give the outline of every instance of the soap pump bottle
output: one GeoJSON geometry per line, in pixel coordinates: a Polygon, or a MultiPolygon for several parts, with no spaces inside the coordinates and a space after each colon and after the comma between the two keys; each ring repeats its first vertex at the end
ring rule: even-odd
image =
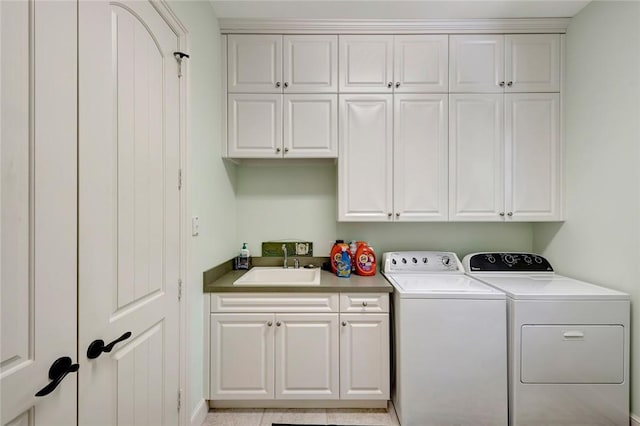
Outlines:
{"type": "Polygon", "coordinates": [[[247,246],[247,243],[243,243],[239,256],[236,259],[236,269],[250,269],[250,252],[247,246]]]}

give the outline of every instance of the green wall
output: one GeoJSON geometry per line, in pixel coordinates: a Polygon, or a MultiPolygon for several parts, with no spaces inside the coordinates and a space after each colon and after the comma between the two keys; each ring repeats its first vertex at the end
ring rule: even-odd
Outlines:
{"type": "Polygon", "coordinates": [[[591,3],[571,20],[567,33],[567,64],[565,93],[566,201],[567,221],[563,224],[539,224],[534,226],[534,249],[549,257],[558,272],[624,291],[632,295],[632,354],[631,361],[632,411],[640,415],[640,316],[637,309],[640,304],[640,2],[598,1],[591,3]]]}
{"type": "Polygon", "coordinates": [[[328,255],[332,242],[337,238],[348,240],[354,239],[368,241],[380,255],[385,251],[418,249],[455,251],[460,257],[472,251],[487,250],[517,250],[528,251],[532,249],[532,225],[528,223],[357,223],[337,222],[337,200],[336,185],[337,175],[335,165],[323,165],[247,166],[238,166],[237,199],[237,220],[238,232],[235,248],[240,249],[242,242],[248,242],[253,255],[260,255],[261,241],[288,239],[298,239],[314,242],[314,254],[321,256],[328,255]]]}

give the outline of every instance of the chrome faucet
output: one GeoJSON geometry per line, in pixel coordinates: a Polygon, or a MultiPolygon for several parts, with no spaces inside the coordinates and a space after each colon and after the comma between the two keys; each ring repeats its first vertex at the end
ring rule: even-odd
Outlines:
{"type": "Polygon", "coordinates": [[[285,244],[283,244],[282,247],[283,252],[284,256],[284,261],[283,268],[287,269],[288,267],[288,258],[287,249],[285,244]]]}

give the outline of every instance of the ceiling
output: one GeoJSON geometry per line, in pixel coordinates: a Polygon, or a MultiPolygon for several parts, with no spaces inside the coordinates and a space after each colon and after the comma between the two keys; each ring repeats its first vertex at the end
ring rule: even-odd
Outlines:
{"type": "Polygon", "coordinates": [[[588,4],[590,0],[562,0],[558,1],[546,0],[500,0],[496,1],[472,0],[407,0],[210,0],[218,18],[244,18],[333,19],[434,19],[529,18],[572,17],[588,4]]]}

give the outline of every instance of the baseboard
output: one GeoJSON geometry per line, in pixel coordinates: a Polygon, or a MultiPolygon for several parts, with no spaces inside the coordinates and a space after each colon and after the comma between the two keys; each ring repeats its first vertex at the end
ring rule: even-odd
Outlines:
{"type": "Polygon", "coordinates": [[[631,413],[630,418],[630,426],[640,426],[640,416],[639,416],[635,414],[631,413]]]}
{"type": "Polygon", "coordinates": [[[206,399],[202,399],[197,405],[192,413],[190,423],[191,426],[201,426],[205,419],[208,412],[208,407],[206,399]]]}

